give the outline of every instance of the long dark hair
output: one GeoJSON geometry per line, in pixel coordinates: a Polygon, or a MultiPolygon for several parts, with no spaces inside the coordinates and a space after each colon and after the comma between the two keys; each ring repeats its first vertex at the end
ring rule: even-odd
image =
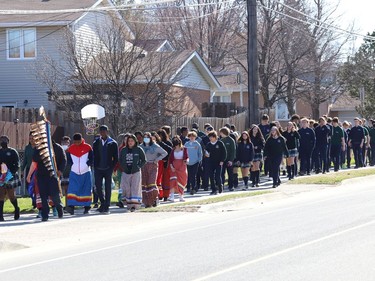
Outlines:
{"type": "Polygon", "coordinates": [[[151,133],[152,138],[153,137],[155,137],[156,141],[156,143],[160,143],[161,141],[161,139],[157,132],[153,131],[151,133]]]}
{"type": "Polygon", "coordinates": [[[126,143],[126,147],[129,148],[129,143],[128,145],[129,139],[133,139],[135,143],[134,147],[137,147],[138,146],[138,142],[136,136],[134,134],[130,134],[127,136],[126,143]]]}
{"type": "Polygon", "coordinates": [[[159,129],[161,130],[158,130],[157,134],[158,134],[162,142],[166,143],[168,140],[168,136],[167,132],[163,129],[159,129]]]}
{"type": "Polygon", "coordinates": [[[238,140],[238,143],[240,143],[244,142],[249,144],[250,142],[251,144],[251,139],[249,133],[247,131],[243,131],[241,134],[241,135],[238,140]],[[247,140],[244,140],[243,137],[244,134],[247,135],[248,139],[247,137],[247,140]]]}
{"type": "Polygon", "coordinates": [[[260,126],[255,125],[250,129],[249,134],[251,138],[257,139],[263,142],[264,144],[265,140],[264,137],[259,127],[260,126]],[[253,133],[253,132],[256,127],[257,129],[257,133],[254,138],[253,133]]]}
{"type": "MultiPolygon", "coordinates": [[[[143,140],[145,137],[146,136],[150,138],[150,143],[148,145],[151,146],[155,143],[154,142],[152,138],[152,134],[149,132],[145,132],[143,135],[143,140]]],[[[144,142],[143,141],[143,145],[146,146],[147,146],[147,144],[144,142]]]]}

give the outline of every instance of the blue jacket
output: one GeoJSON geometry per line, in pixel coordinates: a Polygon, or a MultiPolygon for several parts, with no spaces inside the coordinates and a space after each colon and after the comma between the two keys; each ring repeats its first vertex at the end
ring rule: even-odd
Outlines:
{"type": "Polygon", "coordinates": [[[202,148],[198,141],[191,142],[190,140],[184,144],[185,148],[187,148],[189,160],[188,165],[193,165],[197,163],[202,161],[203,154],[202,153],[202,148]]]}

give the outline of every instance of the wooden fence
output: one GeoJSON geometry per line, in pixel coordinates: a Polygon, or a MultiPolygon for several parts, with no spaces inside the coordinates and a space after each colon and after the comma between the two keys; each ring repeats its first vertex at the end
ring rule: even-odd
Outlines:
{"type": "Polygon", "coordinates": [[[248,112],[246,111],[241,113],[227,118],[209,117],[176,117],[172,118],[172,130],[175,134],[178,127],[185,126],[191,128],[192,123],[197,123],[202,131],[205,123],[209,123],[213,126],[215,130],[219,130],[221,128],[226,124],[235,125],[237,130],[241,132],[247,129],[247,118],[248,112]]]}
{"type": "MultiPolygon", "coordinates": [[[[5,134],[9,136],[12,148],[13,147],[21,151],[28,142],[28,137],[30,130],[30,124],[40,120],[39,109],[4,108],[0,108],[0,135],[5,134]]],[[[52,131],[54,140],[58,142],[60,141],[63,135],[72,135],[76,132],[84,132],[84,126],[79,114],[75,113],[69,113],[61,111],[56,111],[48,110],[46,113],[47,119],[52,123],[52,131]]]]}

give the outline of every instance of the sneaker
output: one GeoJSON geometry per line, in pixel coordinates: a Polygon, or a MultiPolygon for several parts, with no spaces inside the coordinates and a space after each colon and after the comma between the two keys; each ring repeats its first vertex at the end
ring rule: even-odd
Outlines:
{"type": "Polygon", "coordinates": [[[185,202],[185,199],[181,196],[180,195],[179,201],[181,202],[185,202]]]}
{"type": "Polygon", "coordinates": [[[195,190],[191,189],[193,190],[190,190],[190,195],[194,195],[195,194],[195,190]]]}
{"type": "Polygon", "coordinates": [[[217,191],[213,191],[209,194],[212,195],[217,195],[217,191]]]}
{"type": "Polygon", "coordinates": [[[59,216],[58,215],[56,207],[54,207],[52,208],[53,214],[53,216],[55,217],[59,216]]]}
{"type": "Polygon", "coordinates": [[[229,191],[232,192],[234,191],[234,188],[229,188],[229,191]]]}
{"type": "Polygon", "coordinates": [[[42,220],[40,221],[44,222],[48,221],[48,217],[46,218],[42,218],[42,220]]]}
{"type": "Polygon", "coordinates": [[[70,215],[74,215],[74,207],[68,206],[65,208],[66,213],[69,213],[70,215]]]}
{"type": "Polygon", "coordinates": [[[175,201],[174,198],[170,197],[168,197],[167,201],[170,202],[174,203],[173,202],[175,201]]]}
{"type": "Polygon", "coordinates": [[[18,206],[15,210],[14,216],[14,220],[18,220],[20,217],[20,209],[18,206]]]}
{"type": "Polygon", "coordinates": [[[136,212],[134,211],[136,210],[135,207],[133,207],[129,210],[132,212],[136,212]]]}
{"type": "Polygon", "coordinates": [[[100,207],[96,209],[96,211],[101,213],[104,212],[104,208],[105,207],[101,206],[100,207]]]}
{"type": "Polygon", "coordinates": [[[83,214],[88,214],[90,209],[92,208],[90,207],[85,207],[84,210],[83,214]]]}
{"type": "Polygon", "coordinates": [[[219,194],[221,194],[223,191],[223,186],[219,186],[218,189],[219,194]]]}
{"type": "Polygon", "coordinates": [[[60,207],[61,208],[57,209],[58,217],[59,219],[63,218],[63,209],[60,207]]]}
{"type": "Polygon", "coordinates": [[[110,213],[109,209],[107,208],[102,211],[104,212],[100,212],[105,215],[109,215],[110,213]]]}
{"type": "Polygon", "coordinates": [[[95,209],[97,209],[99,207],[98,204],[99,203],[95,203],[93,207],[95,209]]]}

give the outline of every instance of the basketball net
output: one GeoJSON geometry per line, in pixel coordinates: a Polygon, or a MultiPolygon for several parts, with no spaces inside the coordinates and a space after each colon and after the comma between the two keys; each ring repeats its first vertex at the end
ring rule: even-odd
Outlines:
{"type": "Polygon", "coordinates": [[[99,126],[99,124],[97,122],[97,118],[93,117],[92,118],[84,119],[83,120],[84,125],[86,129],[86,135],[94,135],[96,134],[96,130],[99,126]]]}

